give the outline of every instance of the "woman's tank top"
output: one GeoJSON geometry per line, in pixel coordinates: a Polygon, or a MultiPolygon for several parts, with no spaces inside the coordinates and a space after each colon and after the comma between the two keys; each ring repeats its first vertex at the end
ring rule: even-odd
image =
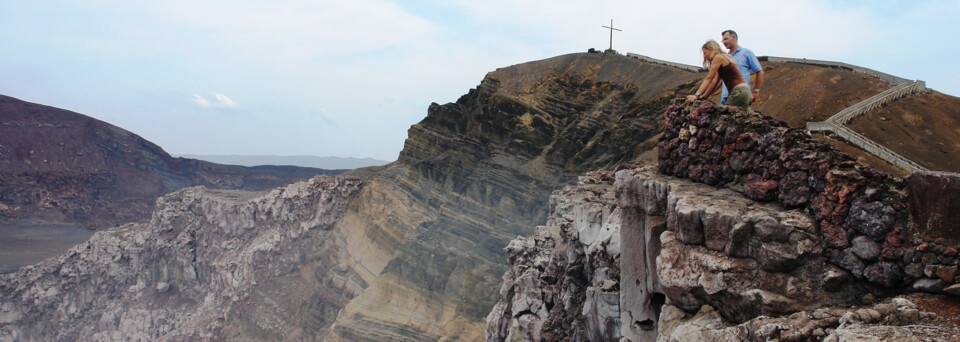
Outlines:
{"type": "Polygon", "coordinates": [[[728,91],[732,91],[733,87],[741,83],[746,83],[742,76],[736,63],[731,62],[725,66],[721,66],[718,70],[719,75],[724,83],[728,91]]]}

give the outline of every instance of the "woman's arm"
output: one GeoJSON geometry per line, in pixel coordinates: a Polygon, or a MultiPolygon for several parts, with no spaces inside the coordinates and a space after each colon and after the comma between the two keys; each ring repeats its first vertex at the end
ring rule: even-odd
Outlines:
{"type": "Polygon", "coordinates": [[[705,90],[701,95],[702,98],[709,98],[712,94],[716,92],[722,84],[720,80],[719,74],[717,74],[710,81],[705,90]]]}
{"type": "Polygon", "coordinates": [[[688,101],[691,101],[701,97],[705,98],[710,95],[705,92],[709,89],[712,90],[711,93],[716,91],[716,85],[712,83],[719,83],[719,76],[718,71],[720,67],[719,61],[720,62],[719,58],[722,58],[718,55],[712,60],[710,68],[708,74],[702,82],[695,95],[689,95],[687,98],[688,101]]]}

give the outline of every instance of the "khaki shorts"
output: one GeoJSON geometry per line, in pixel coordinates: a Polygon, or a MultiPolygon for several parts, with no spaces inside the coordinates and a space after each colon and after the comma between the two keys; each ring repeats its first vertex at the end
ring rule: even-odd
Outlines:
{"type": "Polygon", "coordinates": [[[727,99],[726,104],[734,106],[739,106],[748,111],[751,111],[750,105],[752,104],[752,94],[749,88],[746,83],[741,83],[732,88],[727,99]]]}

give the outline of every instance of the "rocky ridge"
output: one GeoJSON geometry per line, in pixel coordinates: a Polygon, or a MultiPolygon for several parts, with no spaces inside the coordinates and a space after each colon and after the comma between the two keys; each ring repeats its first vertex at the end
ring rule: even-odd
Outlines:
{"type": "Polygon", "coordinates": [[[665,176],[649,168],[619,171],[614,184],[600,187],[594,184],[608,183],[613,174],[599,174],[555,193],[552,202],[570,204],[554,207],[547,225],[531,237],[514,240],[506,250],[511,257],[512,269],[505,274],[500,300],[488,317],[487,340],[665,340],[868,340],[898,337],[948,339],[958,328],[930,313],[921,313],[913,301],[900,297],[877,304],[869,304],[875,298],[913,291],[944,292],[945,283],[934,271],[943,269],[947,278],[956,261],[946,249],[907,229],[905,183],[857,164],[831,147],[771,118],[743,113],[731,108],[697,104],[692,106],[672,106],[666,110],[666,131],[661,140],[659,169],[686,179],[665,176]],[[580,239],[582,232],[618,230],[617,250],[590,247],[590,239],[580,239]],[[617,213],[613,223],[575,208],[603,204],[602,212],[617,213]],[[559,316],[572,329],[565,335],[552,334],[550,328],[559,316]],[[601,311],[586,305],[598,290],[608,299],[601,311]],[[845,235],[838,238],[828,225],[837,224],[845,235]],[[610,260],[601,266],[583,260],[610,260]],[[930,247],[939,251],[916,257],[930,247]],[[600,320],[607,325],[588,324],[600,320]],[[918,268],[933,272],[917,273],[918,268]]]}
{"type": "Polygon", "coordinates": [[[86,242],[78,245],[62,256],[0,276],[0,340],[97,340],[101,341],[247,339],[301,339],[329,326],[341,306],[365,286],[358,277],[337,266],[344,241],[334,238],[333,226],[346,210],[348,199],[355,195],[362,183],[358,179],[318,177],[263,193],[209,190],[203,187],[188,188],[162,197],[149,224],[130,224],[96,233],[86,242]],[[256,332],[238,329],[246,324],[260,327],[256,332]],[[323,287],[312,284],[316,280],[322,281],[323,287]]]}
{"type": "Polygon", "coordinates": [[[160,147],[126,130],[81,114],[57,108],[31,103],[0,95],[0,220],[65,222],[92,228],[103,228],[130,222],[147,222],[151,217],[156,199],[163,195],[186,187],[198,185],[222,189],[265,190],[322,174],[331,175],[342,171],[288,166],[269,166],[247,167],[216,164],[198,160],[172,157],[160,147]]]}

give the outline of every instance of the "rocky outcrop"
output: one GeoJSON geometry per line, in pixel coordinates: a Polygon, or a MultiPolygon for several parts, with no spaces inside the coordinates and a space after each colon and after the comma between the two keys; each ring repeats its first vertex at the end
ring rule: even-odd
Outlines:
{"type": "Polygon", "coordinates": [[[848,340],[863,341],[897,338],[948,339],[959,330],[955,325],[917,307],[914,301],[927,299],[900,297],[877,304],[864,303],[882,292],[865,281],[859,281],[825,256],[822,240],[817,236],[812,219],[799,210],[784,210],[777,205],[753,201],[737,192],[661,175],[652,168],[619,171],[612,186],[610,173],[594,173],[582,178],[579,185],[554,192],[548,225],[539,227],[533,236],[515,239],[506,248],[512,267],[505,273],[499,301],[488,316],[486,337],[490,341],[616,341],[622,338],[631,341],[747,340],[764,341],[848,340]]]}
{"type": "Polygon", "coordinates": [[[225,189],[266,190],[321,174],[330,175],[342,172],[291,166],[270,166],[248,167],[221,165],[197,160],[172,157],[156,145],[126,130],[78,113],[23,101],[0,95],[0,219],[35,220],[73,223],[92,228],[103,228],[125,223],[149,221],[157,197],[190,186],[202,185],[210,188],[225,189]]]}
{"type": "MultiPolygon", "coordinates": [[[[929,285],[942,279],[947,287],[957,281],[951,271],[957,263],[955,246],[945,245],[942,235],[953,230],[947,226],[931,230],[911,223],[908,203],[925,197],[908,198],[906,182],[855,162],[850,156],[838,151],[831,145],[813,138],[803,130],[793,129],[770,117],[754,113],[743,113],[733,107],[719,107],[708,102],[684,106],[674,105],[667,109],[665,131],[658,146],[659,170],[663,173],[711,185],[728,187],[742,193],[748,198],[763,202],[775,202],[784,207],[804,210],[813,219],[826,256],[831,264],[839,267],[857,282],[866,281],[873,291],[891,291],[895,293],[911,288],[938,293],[943,287],[929,285]],[[937,271],[942,269],[944,277],[937,276],[937,271]]],[[[936,179],[917,175],[913,183],[936,179]]],[[[917,189],[936,191],[937,187],[917,185],[917,189]]],[[[915,213],[914,218],[923,218],[925,214],[915,213]]]]}
{"type": "Polygon", "coordinates": [[[367,212],[358,214],[355,227],[367,253],[375,250],[378,257],[358,256],[357,268],[370,271],[369,287],[348,305],[333,329],[336,336],[345,340],[482,340],[485,318],[496,301],[506,264],[503,248],[515,237],[532,233],[532,228],[546,221],[551,190],[574,181],[587,171],[611,167],[637,157],[655,144],[662,110],[673,95],[690,87],[697,75],[612,54],[573,54],[496,70],[488,74],[480,85],[453,103],[431,105],[424,121],[412,126],[398,161],[371,178],[374,185],[385,190],[379,195],[397,198],[397,203],[419,219],[405,218],[409,223],[371,221],[367,212]]]}
{"type": "Polygon", "coordinates": [[[487,317],[487,340],[559,341],[564,339],[597,341],[616,340],[620,335],[619,283],[620,235],[620,211],[616,205],[612,190],[613,180],[610,173],[595,172],[582,177],[578,185],[566,187],[551,196],[551,210],[547,225],[538,227],[532,236],[513,240],[505,249],[512,266],[504,275],[499,300],[487,317]]]}
{"type": "Polygon", "coordinates": [[[955,339],[960,328],[933,313],[919,310],[916,304],[908,298],[897,297],[878,304],[849,308],[824,308],[778,317],[761,316],[748,322],[736,325],[729,325],[713,307],[706,305],[692,314],[671,305],[664,305],[661,324],[662,335],[656,340],[665,342],[696,341],[863,341],[945,341],[955,339]]]}
{"type": "Polygon", "coordinates": [[[188,188],[162,197],[149,224],[130,224],[97,232],[90,240],[73,248],[66,254],[0,277],[0,340],[98,340],[102,341],[248,339],[314,339],[326,335],[340,308],[366,286],[361,278],[342,266],[344,242],[333,229],[362,184],[358,179],[318,177],[263,193],[212,190],[201,187],[188,188]]]}
{"type": "Polygon", "coordinates": [[[554,194],[571,202],[551,212],[549,222],[575,221],[581,212],[574,208],[604,203],[605,212],[618,213],[620,222],[603,226],[620,230],[619,251],[591,249],[576,239],[579,229],[566,229],[560,224],[540,228],[534,237],[517,239],[507,249],[513,268],[505,274],[500,300],[488,317],[487,340],[651,340],[674,341],[699,340],[865,340],[913,336],[920,332],[933,339],[948,339],[958,328],[930,313],[920,313],[913,302],[904,298],[872,305],[873,298],[891,296],[917,290],[944,293],[955,276],[956,252],[913,233],[906,209],[905,182],[860,165],[835,149],[773,119],[733,108],[701,104],[668,107],[666,130],[659,145],[660,164],[655,167],[618,171],[613,187],[590,186],[611,175],[600,176],[554,194]],[[575,284],[578,276],[583,288],[618,290],[619,301],[611,301],[602,312],[587,311],[586,306],[554,303],[585,303],[592,297],[589,291],[555,291],[552,286],[559,278],[575,284]],[[609,274],[620,273],[619,280],[590,277],[578,268],[565,265],[584,259],[620,261],[603,265],[609,274]],[[563,336],[548,335],[548,323],[555,317],[564,317],[571,332],[563,336]],[[605,317],[611,333],[590,335],[587,323],[605,317]],[[548,307],[558,313],[516,309],[548,307]],[[615,203],[598,201],[616,194],[615,203]]]}

